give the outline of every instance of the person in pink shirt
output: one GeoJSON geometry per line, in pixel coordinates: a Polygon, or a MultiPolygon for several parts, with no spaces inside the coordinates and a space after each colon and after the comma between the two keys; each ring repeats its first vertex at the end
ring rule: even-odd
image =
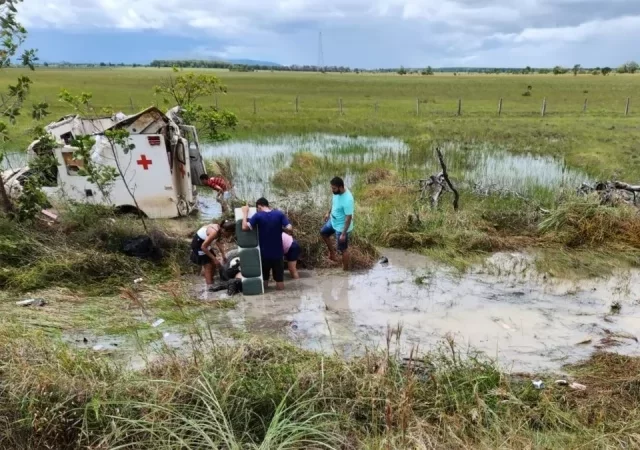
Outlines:
{"type": "Polygon", "coordinates": [[[282,235],[283,250],[287,261],[289,271],[293,279],[298,279],[299,275],[297,269],[297,261],[299,258],[301,251],[299,244],[293,238],[290,234],[283,232],[282,235]]]}

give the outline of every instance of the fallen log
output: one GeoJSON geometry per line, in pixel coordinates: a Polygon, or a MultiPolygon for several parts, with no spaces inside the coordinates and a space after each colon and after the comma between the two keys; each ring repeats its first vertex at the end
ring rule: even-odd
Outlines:
{"type": "Polygon", "coordinates": [[[615,205],[620,203],[638,206],[636,193],[640,192],[640,185],[633,185],[625,182],[617,181],[607,181],[603,182],[597,182],[592,185],[584,182],[577,190],[578,195],[588,195],[596,192],[600,198],[601,204],[615,205]]]}

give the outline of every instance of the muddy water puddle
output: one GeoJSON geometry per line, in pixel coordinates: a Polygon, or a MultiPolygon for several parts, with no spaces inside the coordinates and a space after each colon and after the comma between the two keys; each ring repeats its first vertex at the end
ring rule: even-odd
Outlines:
{"type": "MultiPolygon", "coordinates": [[[[392,338],[392,349],[407,357],[416,345],[421,352],[436,349],[448,337],[454,338],[459,350],[479,351],[494,359],[507,371],[558,371],[564,364],[581,361],[599,349],[640,356],[640,347],[636,334],[640,326],[640,271],[625,271],[605,279],[575,281],[549,278],[534,271],[532,259],[522,254],[496,254],[470,272],[459,274],[423,256],[396,250],[382,249],[390,263],[379,264],[370,271],[348,274],[336,269],[301,272],[300,280],[286,280],[285,292],[268,291],[264,296],[232,297],[238,303],[233,309],[219,309],[215,302],[228,298],[226,294],[210,293],[202,302],[195,323],[179,325],[166,322],[153,328],[153,334],[130,336],[94,336],[90,331],[67,334],[64,339],[73,346],[106,355],[133,368],[139,368],[168,351],[180,355],[188,355],[196,342],[204,337],[205,343],[230,343],[238,333],[268,337],[281,336],[304,348],[347,357],[361,354],[368,349],[386,349],[388,330],[401,328],[400,339],[392,338]]],[[[195,276],[188,280],[195,296],[201,295],[202,280],[195,276]]]]}
{"type": "Polygon", "coordinates": [[[598,348],[611,349],[624,354],[640,355],[640,347],[633,333],[640,327],[640,308],[637,304],[640,282],[640,273],[635,272],[600,281],[550,281],[526,271],[505,273],[521,256],[499,255],[488,262],[487,269],[458,276],[421,256],[393,250],[384,250],[391,263],[378,266],[366,273],[346,274],[339,271],[322,271],[289,283],[285,292],[245,298],[235,310],[228,311],[219,320],[232,328],[247,332],[271,335],[278,333],[306,348],[349,356],[362,352],[364,348],[386,348],[387,329],[401,327],[400,352],[407,355],[413,345],[427,351],[439,345],[445,336],[452,336],[460,348],[479,350],[496,359],[503,368],[520,371],[552,370],[587,357],[598,348]],[[619,314],[611,314],[611,306],[616,301],[622,306],[619,314]],[[489,274],[499,268],[503,275],[489,274]]]}

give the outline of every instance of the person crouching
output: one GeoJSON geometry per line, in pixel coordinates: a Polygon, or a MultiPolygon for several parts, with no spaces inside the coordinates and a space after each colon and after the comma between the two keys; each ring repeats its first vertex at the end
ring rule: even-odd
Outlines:
{"type": "Polygon", "coordinates": [[[235,230],[235,223],[232,221],[227,221],[221,225],[213,223],[207,224],[197,230],[192,239],[191,246],[191,262],[202,267],[202,273],[204,277],[207,289],[210,289],[213,285],[215,269],[220,263],[213,249],[214,242],[220,253],[223,264],[226,260],[226,256],[221,239],[232,235],[235,230]]]}

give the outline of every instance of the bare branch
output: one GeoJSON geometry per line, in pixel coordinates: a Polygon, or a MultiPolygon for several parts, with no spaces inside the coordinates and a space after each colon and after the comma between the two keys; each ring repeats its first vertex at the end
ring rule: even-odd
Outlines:
{"type": "Polygon", "coordinates": [[[459,207],[459,194],[451,182],[448,175],[446,165],[442,154],[440,149],[436,147],[436,150],[440,164],[442,168],[442,175],[448,186],[454,194],[454,198],[453,205],[455,211],[457,211],[459,207]]]}

